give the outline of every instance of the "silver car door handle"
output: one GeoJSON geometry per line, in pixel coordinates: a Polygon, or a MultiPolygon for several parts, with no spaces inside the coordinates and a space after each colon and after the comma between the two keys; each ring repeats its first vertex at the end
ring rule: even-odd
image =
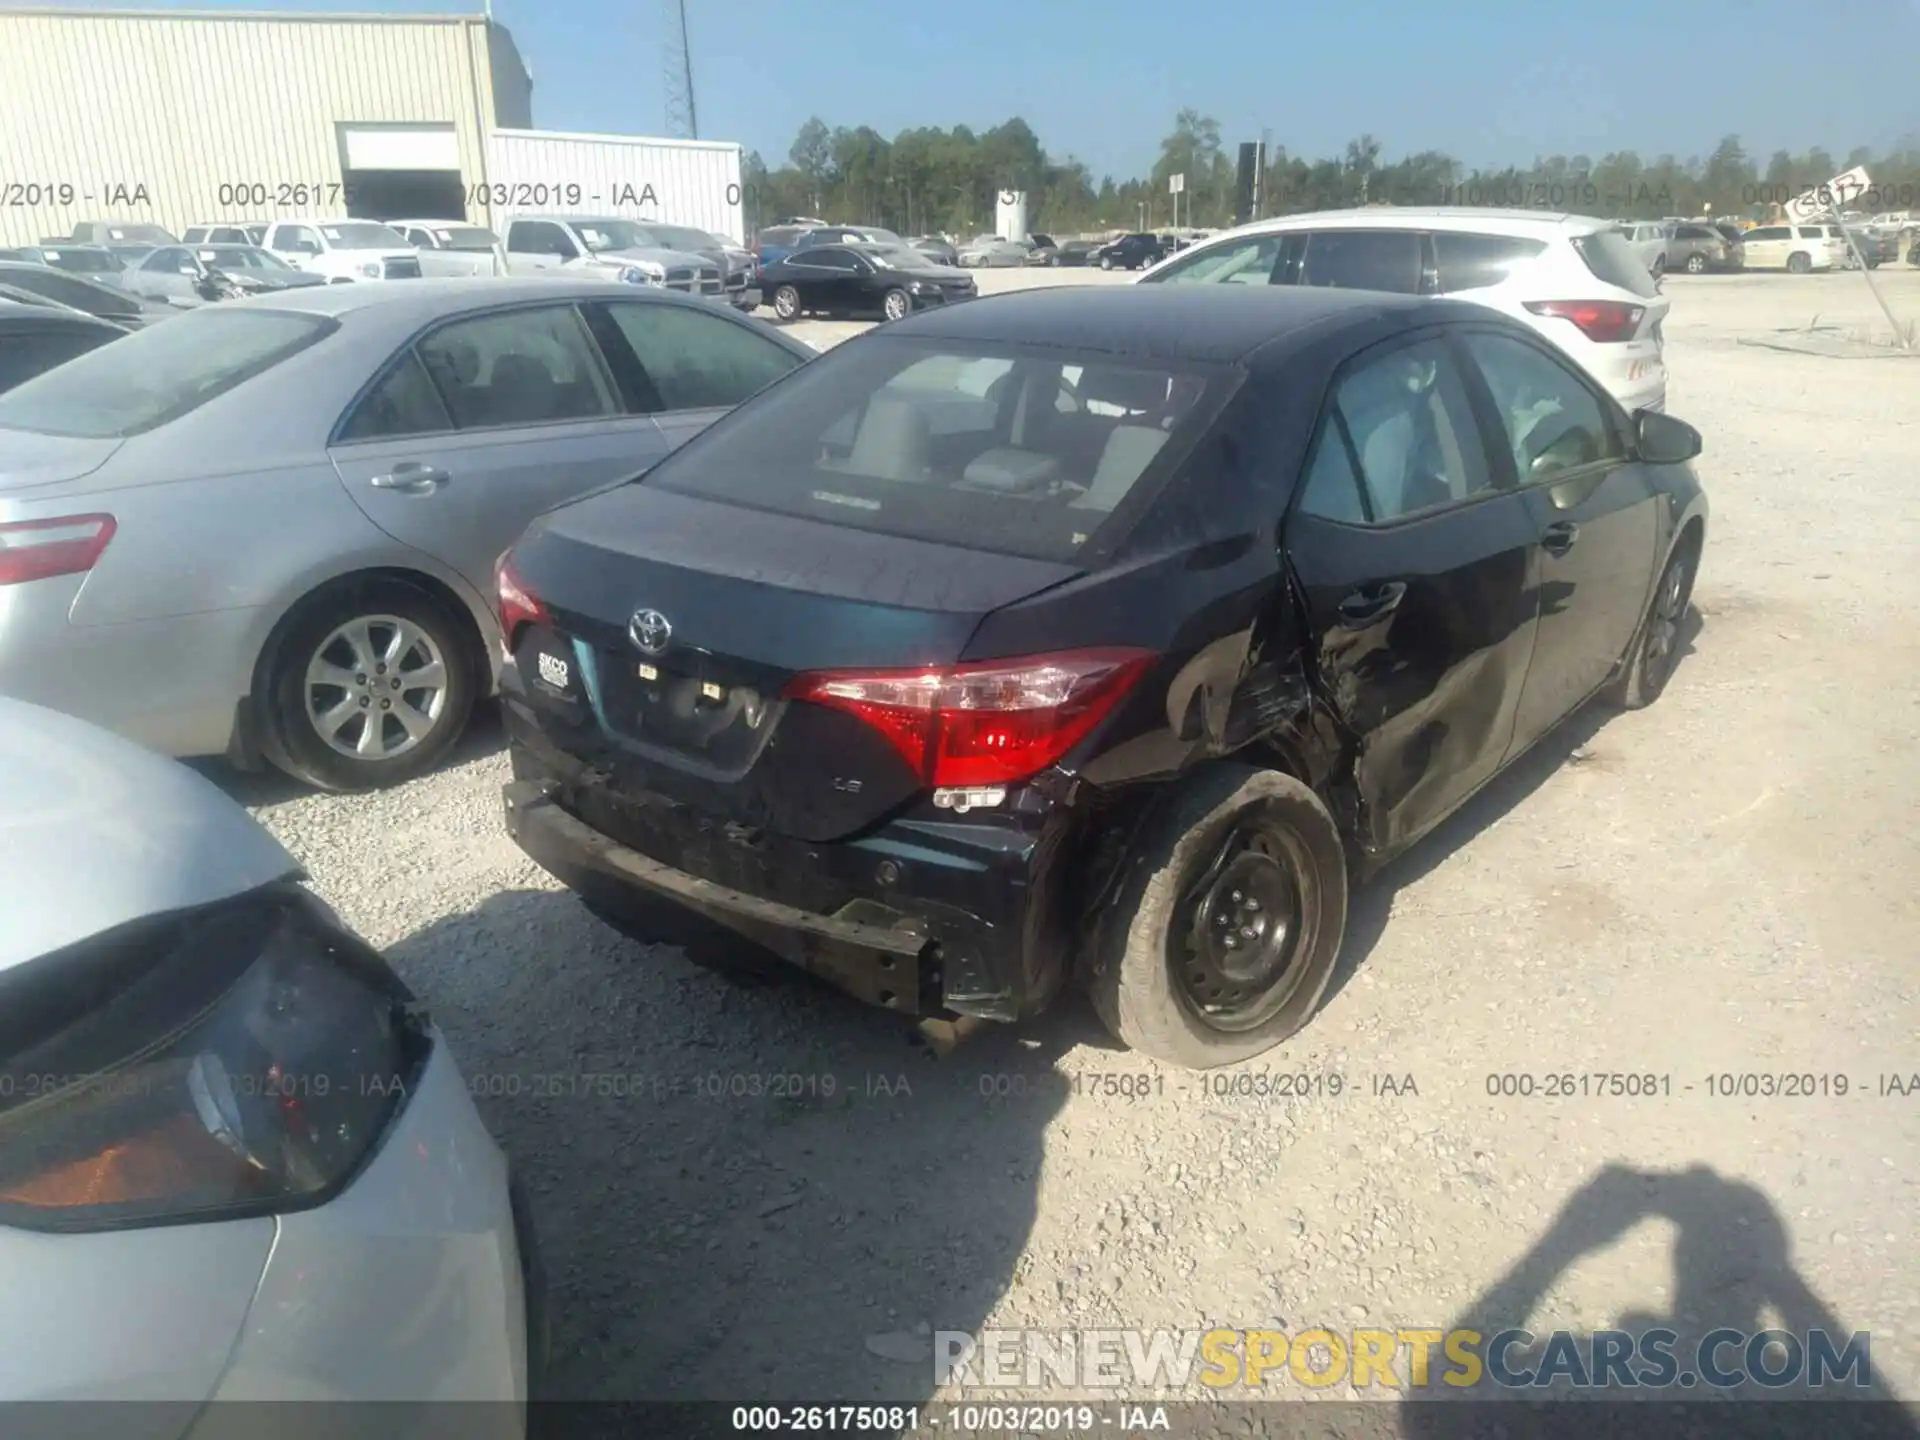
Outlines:
{"type": "Polygon", "coordinates": [[[373,487],[417,494],[431,493],[450,480],[448,472],[437,467],[414,462],[404,462],[396,465],[390,473],[372,477],[369,482],[373,487]]]}

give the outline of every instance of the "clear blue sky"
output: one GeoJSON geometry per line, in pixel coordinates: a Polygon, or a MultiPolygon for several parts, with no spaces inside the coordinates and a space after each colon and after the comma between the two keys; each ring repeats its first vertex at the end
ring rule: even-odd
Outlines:
{"type": "MultiPolygon", "coordinates": [[[[1077,155],[1099,176],[1144,173],[1181,106],[1217,117],[1228,145],[1271,129],[1274,143],[1309,157],[1338,154],[1355,134],[1374,132],[1388,157],[1433,147],[1472,165],[1525,164],[1536,154],[1707,154],[1722,134],[1736,132],[1761,163],[1775,149],[1890,147],[1920,129],[1920,0],[1452,0],[1446,4],[1342,0],[687,0],[702,138],[739,140],[778,167],[802,121],[816,112],[831,126],[869,123],[886,136],[916,124],[987,126],[1022,114],[1054,156],[1077,155]]],[[[663,130],[662,0],[495,0],[494,17],[510,28],[534,75],[534,121],[540,128],[655,135],[663,130]]],[[[253,0],[234,9],[479,11],[483,1],[411,0],[253,0]]],[[[203,0],[159,0],[173,8],[222,8],[203,0]]]]}

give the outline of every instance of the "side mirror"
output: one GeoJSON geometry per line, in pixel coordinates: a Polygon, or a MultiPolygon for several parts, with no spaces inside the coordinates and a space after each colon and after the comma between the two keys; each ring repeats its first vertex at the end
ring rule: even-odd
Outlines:
{"type": "Polygon", "coordinates": [[[1688,462],[1700,455],[1704,449],[1702,436],[1694,427],[1660,411],[1640,410],[1635,415],[1640,460],[1654,464],[1678,464],[1688,462]]]}

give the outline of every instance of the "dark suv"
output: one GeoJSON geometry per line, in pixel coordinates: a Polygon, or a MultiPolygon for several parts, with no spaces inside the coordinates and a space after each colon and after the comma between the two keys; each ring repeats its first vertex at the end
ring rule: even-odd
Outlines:
{"type": "Polygon", "coordinates": [[[1140,269],[1154,264],[1170,252],[1166,244],[1156,234],[1134,233],[1126,235],[1094,252],[1094,259],[1102,269],[1140,269]]]}

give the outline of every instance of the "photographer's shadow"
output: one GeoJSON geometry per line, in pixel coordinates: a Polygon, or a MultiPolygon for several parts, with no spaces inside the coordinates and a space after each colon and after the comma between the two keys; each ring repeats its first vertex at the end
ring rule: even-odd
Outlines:
{"type": "MultiPolygon", "coordinates": [[[[1615,1330],[1642,1343],[1650,1331],[1670,1331],[1671,1376],[1640,1349],[1624,1357],[1626,1369],[1651,1384],[1626,1388],[1571,1383],[1562,1360],[1570,1349],[1546,1336],[1505,1347],[1502,1367],[1508,1376],[1537,1378],[1523,1388],[1497,1384],[1487,1375],[1471,1387],[1428,1386],[1405,1406],[1404,1434],[1411,1440],[1521,1440],[1664,1434],[1675,1403],[1732,1400],[1771,1403],[1687,1404],[1682,1431],[1690,1435],[1882,1437],[1886,1440],[1920,1440],[1913,1413],[1872,1370],[1870,1349],[1857,1349],[1862,1364],[1848,1369],[1852,1334],[1793,1267],[1785,1223],[1763,1192],[1698,1165],[1678,1172],[1644,1172],[1615,1164],[1601,1170],[1574,1195],[1524,1257],[1453,1322],[1450,1328],[1476,1331],[1488,1342],[1501,1332],[1525,1328],[1558,1277],[1583,1258],[1613,1244],[1646,1219],[1665,1218],[1676,1228],[1671,1314],[1631,1313],[1619,1317],[1615,1330]],[[1811,1335],[1819,1335],[1841,1363],[1819,1380],[1811,1335]],[[1785,1383],[1727,1386],[1724,1381],[1756,1365],[1785,1383]],[[1796,1338],[1800,1359],[1782,1342],[1748,1342],[1776,1325],[1796,1338]],[[1738,1341],[1726,1338],[1703,1355],[1702,1344],[1718,1331],[1739,1332],[1738,1341]],[[1719,1385],[1703,1370],[1706,1362],[1717,1365],[1719,1385]]],[[[1598,1336],[1585,1336],[1570,1351],[1592,1363],[1598,1336]]]]}

